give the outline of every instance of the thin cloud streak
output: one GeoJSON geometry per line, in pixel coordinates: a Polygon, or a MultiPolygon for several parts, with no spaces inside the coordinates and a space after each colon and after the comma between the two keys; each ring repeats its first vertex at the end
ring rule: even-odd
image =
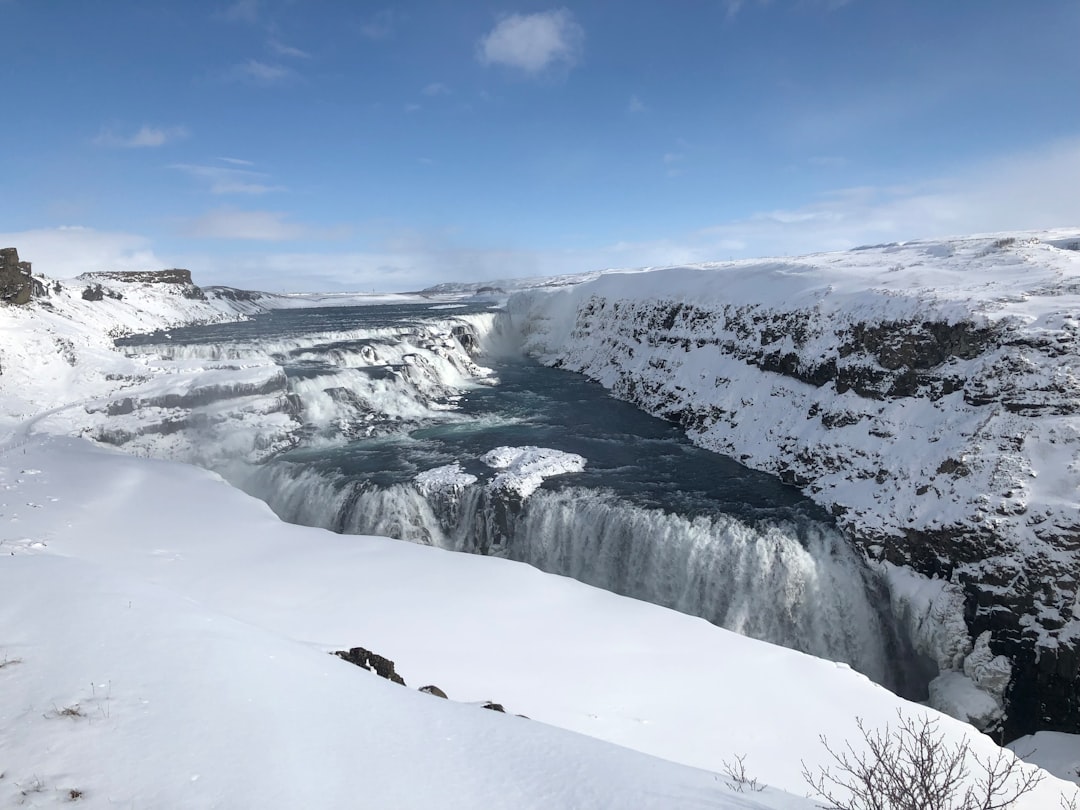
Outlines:
{"type": "Polygon", "coordinates": [[[110,129],[104,129],[94,138],[93,143],[98,146],[113,148],[137,149],[142,148],[156,148],[188,137],[189,133],[186,127],[181,126],[167,127],[159,127],[144,125],[131,135],[121,135],[110,129]]]}
{"type": "Polygon", "coordinates": [[[253,59],[233,66],[223,74],[223,78],[227,81],[270,85],[279,83],[293,78],[296,74],[290,68],[279,65],[266,63],[253,59]]]}
{"type": "Polygon", "coordinates": [[[257,195],[286,190],[284,186],[267,184],[261,181],[269,177],[265,173],[242,169],[190,164],[174,164],[168,167],[208,183],[210,192],[214,194],[248,194],[257,195]]]}
{"type": "Polygon", "coordinates": [[[267,44],[271,51],[279,56],[302,59],[308,59],[312,58],[311,54],[297,47],[291,46],[274,39],[271,39],[267,44]]]}

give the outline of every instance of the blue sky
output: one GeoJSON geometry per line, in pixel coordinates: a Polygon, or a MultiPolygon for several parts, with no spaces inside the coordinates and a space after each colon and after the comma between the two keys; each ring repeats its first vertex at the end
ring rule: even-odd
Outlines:
{"type": "Polygon", "coordinates": [[[186,266],[199,281],[272,289],[409,290],[446,280],[474,280],[841,249],[867,243],[999,230],[1080,225],[1080,4],[1074,0],[675,0],[664,2],[600,0],[562,5],[438,0],[393,3],[316,0],[160,1],[0,0],[2,122],[0,126],[0,242],[13,245],[43,273],[64,276],[91,269],[186,266]]]}

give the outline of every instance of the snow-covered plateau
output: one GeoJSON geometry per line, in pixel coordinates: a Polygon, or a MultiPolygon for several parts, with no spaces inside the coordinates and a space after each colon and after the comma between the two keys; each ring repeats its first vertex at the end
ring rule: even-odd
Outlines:
{"type": "MultiPolygon", "coordinates": [[[[516,293],[504,313],[448,321],[447,332],[418,330],[404,347],[387,335],[377,367],[355,353],[338,353],[347,386],[329,387],[322,368],[286,380],[278,354],[302,358],[310,346],[299,338],[252,350],[229,346],[117,349],[113,338],[132,333],[233,321],[277,305],[275,297],[226,289],[204,292],[179,276],[105,274],[57,283],[42,278],[29,304],[0,306],[0,806],[174,807],[608,808],[811,808],[802,771],[830,764],[820,738],[863,750],[856,722],[880,730],[903,716],[931,715],[946,740],[993,758],[1001,749],[972,726],[897,697],[848,667],[729,632],[696,618],[503,559],[292,525],[203,466],[217,468],[238,455],[256,461],[289,447],[377,429],[392,386],[397,418],[452,407],[456,390],[484,376],[465,349],[521,342],[548,362],[581,369],[642,406],[684,422],[699,442],[796,481],[835,510],[868,554],[889,570],[893,598],[939,665],[938,702],[959,714],[1027,711],[1015,698],[1024,663],[992,616],[1015,609],[1019,649],[1067,648],[1074,617],[1055,628],[1042,623],[1045,573],[1058,564],[1052,591],[1063,594],[1076,561],[1043,523],[1076,531],[1075,423],[1068,407],[1010,408],[1009,402],[1062,403],[1074,346],[1061,336],[1078,254],[1056,237],[999,244],[1000,238],[868,249],[769,265],[748,263],[601,276],[578,286],[516,293]],[[1017,512],[964,522],[977,488],[1013,470],[1009,459],[1026,459],[1044,487],[1015,473],[1033,523],[1017,512]],[[935,366],[919,360],[910,390],[894,387],[888,352],[926,351],[938,322],[979,336],[978,349],[955,349],[935,366]],[[358,645],[394,660],[405,688],[327,654],[358,645]],[[1038,362],[1050,344],[1060,347],[1048,377],[990,373],[999,355],[1038,362]],[[810,344],[851,374],[852,384],[801,379],[810,344]],[[935,499],[942,525],[911,524],[895,510],[904,498],[935,499]],[[1011,559],[1023,567],[1025,592],[1013,579],[996,591],[988,577],[1011,559]],[[935,472],[938,442],[968,473],[935,472]],[[804,327],[761,344],[768,323],[781,330],[787,313],[804,327]],[[903,487],[922,470],[930,490],[915,496],[903,487]],[[732,776],[741,757],[762,792],[732,776]],[[841,355],[843,329],[855,330],[857,348],[841,355]],[[990,536],[1004,549],[980,562],[990,536]],[[451,700],[415,691],[435,683],[451,700]],[[934,381],[957,377],[960,386],[943,392],[934,381]],[[1003,448],[1006,427],[1025,440],[1003,448]],[[877,457],[884,474],[860,478],[877,457]],[[1043,339],[1005,343],[1020,331],[1043,339]],[[1032,593],[1018,609],[1004,597],[1032,593]],[[818,440],[822,459],[802,458],[818,440]],[[797,360],[764,361],[774,350],[797,360]],[[962,432],[977,422],[979,442],[962,432]]],[[[484,458],[495,486],[529,497],[546,477],[580,469],[582,457],[532,446],[497,448],[484,458]]],[[[1078,780],[1076,737],[1043,731],[1015,748],[1064,779],[1078,780]]],[[[451,464],[418,476],[417,487],[444,494],[475,483],[475,476],[451,464]]],[[[1056,808],[1075,788],[1049,775],[1017,808],[1056,808]]],[[[1045,683],[1076,683],[1056,671],[1033,687],[1045,706],[1045,683]]],[[[1031,730],[1067,726],[1039,715],[1031,730]]]]}

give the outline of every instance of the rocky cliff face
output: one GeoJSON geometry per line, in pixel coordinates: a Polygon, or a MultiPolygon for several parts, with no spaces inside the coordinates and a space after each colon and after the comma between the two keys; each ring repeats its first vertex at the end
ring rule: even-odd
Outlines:
{"type": "Polygon", "coordinates": [[[31,263],[19,261],[17,249],[13,247],[0,249],[0,302],[17,305],[24,305],[29,302],[33,291],[33,281],[31,275],[31,263]]]}
{"type": "Polygon", "coordinates": [[[511,315],[526,334],[527,347],[546,361],[593,376],[621,397],[683,425],[697,442],[797,484],[829,508],[870,560],[898,565],[946,582],[959,593],[970,640],[952,659],[938,655],[939,665],[957,670],[989,693],[1005,691],[1004,732],[1011,737],[1039,729],[1080,732],[1080,606],[1077,595],[1080,566],[1080,397],[1076,309],[1080,255],[1033,240],[1006,244],[984,241],[946,245],[886,246],[836,269],[814,262],[674,270],[605,279],[562,295],[524,294],[511,301],[511,315]],[[935,259],[942,279],[961,264],[968,273],[936,288],[910,283],[935,259]],[[1011,665],[1011,679],[998,685],[1004,659],[1011,665]],[[979,664],[1003,656],[989,669],[979,664]]]}
{"type": "Polygon", "coordinates": [[[94,282],[107,281],[116,281],[128,284],[140,284],[171,285],[172,291],[184,297],[197,300],[205,300],[206,296],[202,289],[193,283],[190,271],[185,269],[168,269],[156,271],[105,271],[85,273],[79,276],[79,280],[91,282],[91,289],[94,282]]]}

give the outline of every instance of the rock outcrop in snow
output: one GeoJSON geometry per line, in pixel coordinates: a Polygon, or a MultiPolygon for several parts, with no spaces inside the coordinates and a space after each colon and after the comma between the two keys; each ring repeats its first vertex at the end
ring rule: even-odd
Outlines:
{"type": "Polygon", "coordinates": [[[867,555],[946,581],[960,594],[969,637],[955,666],[959,672],[976,639],[1012,664],[1005,725],[1010,736],[1046,728],[1080,731],[1080,512],[1080,388],[1076,377],[1080,358],[1080,254],[1075,234],[990,238],[889,245],[795,260],[737,262],[604,277],[561,292],[527,291],[510,298],[509,315],[525,337],[525,348],[545,362],[590,375],[624,398],[683,425],[697,442],[799,485],[836,515],[867,555]]]}
{"type": "Polygon", "coordinates": [[[0,303],[23,305],[29,302],[33,289],[33,283],[30,262],[20,262],[16,247],[0,248],[0,303]]]}

